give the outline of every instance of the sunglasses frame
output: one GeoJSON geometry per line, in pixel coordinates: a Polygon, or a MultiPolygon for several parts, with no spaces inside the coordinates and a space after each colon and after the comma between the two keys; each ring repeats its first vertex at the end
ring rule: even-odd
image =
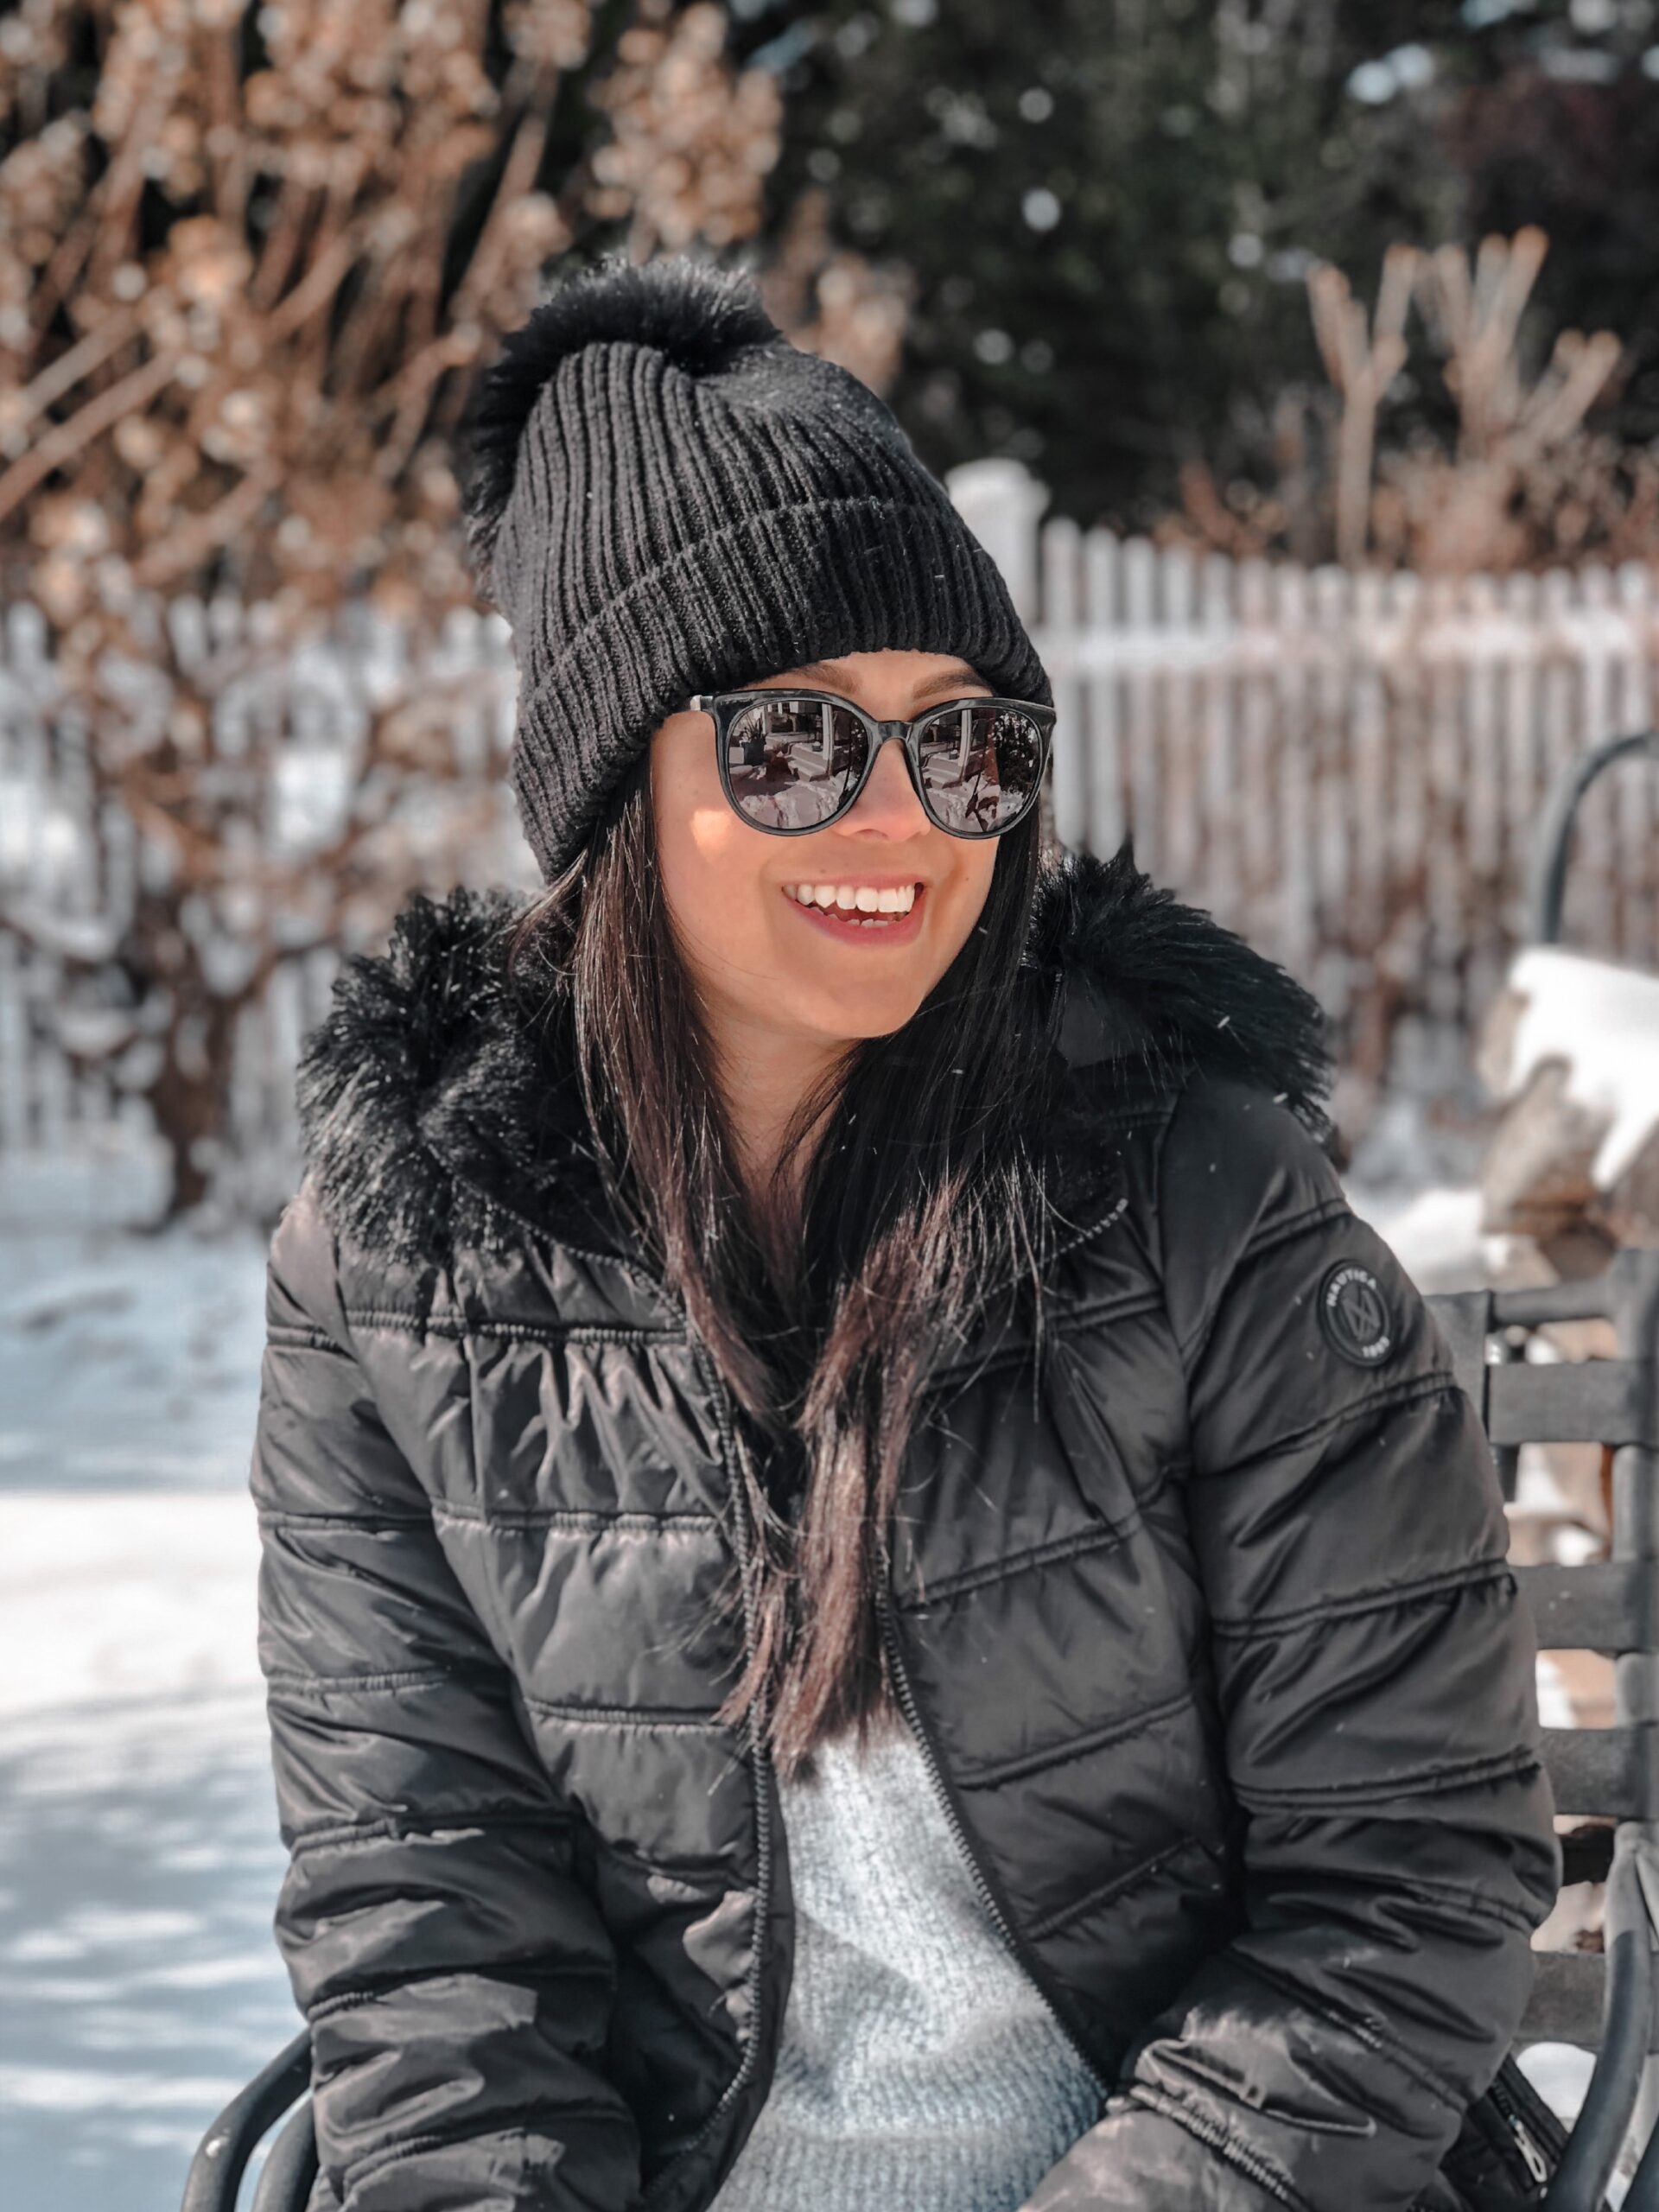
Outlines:
{"type": "Polygon", "coordinates": [[[1041,703],[998,696],[967,696],[941,702],[912,720],[880,720],[846,696],[820,690],[772,687],[691,696],[690,709],[709,714],[714,721],[717,767],[727,801],[746,825],[766,834],[791,836],[809,835],[831,825],[851,810],[872,774],[878,755],[888,738],[902,741],[912,786],[929,822],[944,834],[975,842],[1002,836],[1022,822],[1038,803],[1047,767],[1057,709],[1041,703]],[[742,709],[779,698],[826,702],[846,710],[861,724],[869,740],[865,764],[839,805],[821,821],[795,828],[758,823],[741,807],[732,789],[727,740],[733,720],[742,709]],[[1016,710],[1030,717],[1038,726],[1040,760],[1030,796],[1010,819],[988,830],[951,829],[936,816],[923,785],[919,747],[921,729],[936,719],[966,706],[1016,710]]]}

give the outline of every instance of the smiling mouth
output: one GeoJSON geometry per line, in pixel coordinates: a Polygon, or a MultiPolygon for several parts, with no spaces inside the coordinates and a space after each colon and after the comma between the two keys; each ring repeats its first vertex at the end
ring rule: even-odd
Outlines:
{"type": "Polygon", "coordinates": [[[877,886],[853,883],[786,883],[781,887],[784,895],[813,918],[847,930],[880,933],[901,929],[912,921],[925,895],[925,886],[916,881],[877,886]]]}

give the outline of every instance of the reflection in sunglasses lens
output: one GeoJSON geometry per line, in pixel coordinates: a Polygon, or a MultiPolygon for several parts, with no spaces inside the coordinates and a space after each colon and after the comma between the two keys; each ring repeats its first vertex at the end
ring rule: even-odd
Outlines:
{"type": "Polygon", "coordinates": [[[918,734],[922,781],[929,806],[938,821],[957,834],[987,834],[1012,823],[1032,802],[1040,780],[1044,753],[1042,732],[1034,719],[1015,709],[971,703],[951,708],[930,719],[918,734]]]}
{"type": "Polygon", "coordinates": [[[821,825],[835,815],[862,772],[868,750],[863,726],[847,710],[823,701],[780,696],[743,707],[732,720],[726,741],[727,771],[732,796],[742,814],[759,826],[776,830],[804,830],[821,825]]]}

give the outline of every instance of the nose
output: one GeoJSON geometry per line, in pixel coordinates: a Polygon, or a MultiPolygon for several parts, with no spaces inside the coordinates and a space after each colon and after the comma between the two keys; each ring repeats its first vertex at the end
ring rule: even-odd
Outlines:
{"type": "Polygon", "coordinates": [[[894,841],[906,840],[925,833],[930,825],[912,781],[904,744],[898,737],[883,741],[866,784],[851,810],[835,828],[844,836],[894,841]]]}

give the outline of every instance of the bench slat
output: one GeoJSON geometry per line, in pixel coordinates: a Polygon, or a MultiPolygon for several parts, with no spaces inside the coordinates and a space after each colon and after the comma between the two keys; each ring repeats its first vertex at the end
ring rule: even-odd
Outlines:
{"type": "Polygon", "coordinates": [[[1611,1560],[1573,1566],[1554,1564],[1515,1567],[1516,1581],[1531,1612],[1541,1649],[1556,1650],[1581,1649],[1607,1654],[1655,1649],[1659,1643],[1659,1561],[1611,1560]]]}
{"type": "MultiPolygon", "coordinates": [[[[1517,2049],[1532,2043],[1560,2041],[1594,2051],[1600,2046],[1606,1962],[1602,1953],[1539,1952],[1534,1954],[1535,1978],[1532,1993],[1516,2040],[1517,2049]]],[[[1650,2048],[1659,2050],[1659,2013],[1657,2010],[1650,2048]]]]}
{"type": "Polygon", "coordinates": [[[1516,1361],[1489,1365],[1484,1371],[1485,1424],[1491,1444],[1498,1447],[1531,1443],[1584,1442],[1615,1446],[1634,1444],[1659,1449],[1659,1410],[1656,1409],[1655,1365],[1651,1360],[1592,1360],[1575,1363],[1531,1363],[1516,1361]]]}
{"type": "Polygon", "coordinates": [[[1644,1723],[1600,1729],[1547,1729],[1542,1732],[1543,1755],[1560,1814],[1600,1815],[1623,1820],[1644,1820],[1659,1817],[1659,1725],[1644,1723]]]}
{"type": "Polygon", "coordinates": [[[1560,2041],[1592,2050],[1599,2047],[1606,1965],[1600,1953],[1535,1953],[1535,1982],[1517,2037],[1517,2044],[1560,2041]]]}

